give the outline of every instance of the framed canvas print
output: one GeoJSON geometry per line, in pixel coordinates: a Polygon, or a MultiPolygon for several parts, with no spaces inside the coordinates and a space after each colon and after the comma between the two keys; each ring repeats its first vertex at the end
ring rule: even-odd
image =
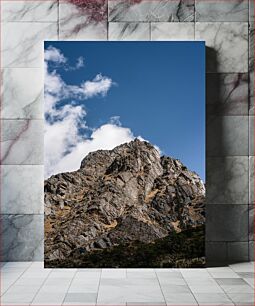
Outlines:
{"type": "Polygon", "coordinates": [[[44,82],[45,122],[44,130],[45,162],[44,200],[45,228],[45,251],[44,258],[46,267],[113,268],[136,268],[203,267],[205,263],[205,109],[205,42],[59,42],[49,41],[44,44],[45,76],[44,82]]]}

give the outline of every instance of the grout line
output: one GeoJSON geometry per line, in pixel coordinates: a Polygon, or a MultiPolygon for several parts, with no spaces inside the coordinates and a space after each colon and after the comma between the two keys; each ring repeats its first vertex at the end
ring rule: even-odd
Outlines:
{"type": "MultiPolygon", "coordinates": [[[[179,270],[182,276],[184,281],[189,289],[194,298],[197,303],[197,305],[202,305],[200,304],[199,304],[198,300],[197,300],[195,295],[191,289],[187,281],[186,280],[185,276],[182,274],[182,270],[180,268],[179,270]]],[[[206,269],[205,267],[204,269],[206,269]]]]}
{"type": "Polygon", "coordinates": [[[65,300],[69,290],[71,286],[76,275],[78,271],[78,270],[77,268],[73,276],[67,289],[66,292],[65,296],[63,300],[62,305],[65,303],[65,300]]]}
{"type": "MultiPolygon", "coordinates": [[[[32,265],[32,261],[30,264],[19,276],[8,288],[5,292],[2,293],[1,291],[1,296],[2,296],[8,292],[11,288],[22,276],[31,266],[32,265]]],[[[1,279],[2,277],[1,281],[5,280],[4,279],[3,275],[1,275],[1,279]]]]}
{"type": "Polygon", "coordinates": [[[101,267],[100,272],[100,274],[98,287],[96,297],[95,305],[97,305],[98,301],[98,298],[100,286],[101,282],[102,272],[103,269],[101,267]]]}
{"type": "Polygon", "coordinates": [[[160,289],[161,292],[165,302],[165,305],[167,305],[167,302],[164,294],[159,280],[158,275],[155,269],[153,269],[155,274],[156,274],[156,276],[160,289]]]}
{"type": "MultiPolygon", "coordinates": [[[[236,303],[234,301],[228,294],[224,289],[225,288],[221,287],[220,283],[219,285],[218,283],[214,278],[212,275],[213,278],[223,291],[226,296],[228,297],[231,302],[233,302],[234,305],[236,305],[236,303]]],[[[231,269],[234,273],[238,275],[233,269],[231,269]]],[[[230,268],[231,268],[229,265],[227,266],[230,268]]],[[[209,271],[207,272],[210,274],[211,274],[209,271]]],[[[228,253],[228,249],[227,247],[227,251],[228,253]]],[[[240,306],[240,304],[238,305],[240,306]]]]}
{"type": "Polygon", "coordinates": [[[30,305],[33,303],[36,297],[41,289],[45,283],[46,281],[49,277],[53,270],[52,268],[49,274],[48,272],[48,274],[45,279],[42,283],[40,287],[36,292],[31,302],[30,301],[30,305]]]}

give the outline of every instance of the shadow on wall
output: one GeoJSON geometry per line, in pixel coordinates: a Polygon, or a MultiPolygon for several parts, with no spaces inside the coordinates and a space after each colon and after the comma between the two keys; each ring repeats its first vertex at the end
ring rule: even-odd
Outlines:
{"type": "MultiPolygon", "coordinates": [[[[213,71],[213,74],[206,73],[206,238],[206,264],[208,267],[213,266],[223,266],[234,262],[227,256],[227,241],[223,241],[223,237],[226,232],[233,221],[229,215],[229,220],[223,220],[226,215],[224,212],[224,207],[219,203],[227,204],[224,191],[228,190],[228,181],[225,176],[227,168],[223,158],[227,139],[224,139],[227,131],[224,131],[224,117],[221,116],[225,101],[222,101],[224,87],[222,84],[221,74],[217,73],[218,69],[218,64],[217,51],[212,48],[206,47],[206,71],[213,71]]],[[[231,236],[231,230],[228,235],[231,236]]]]}

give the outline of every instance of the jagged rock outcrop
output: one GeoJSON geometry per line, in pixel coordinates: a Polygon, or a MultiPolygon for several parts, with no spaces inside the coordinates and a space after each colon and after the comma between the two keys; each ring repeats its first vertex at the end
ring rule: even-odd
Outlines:
{"type": "Polygon", "coordinates": [[[90,153],[82,160],[80,170],[69,173],[62,173],[51,177],[45,181],[45,258],[46,262],[66,260],[81,255],[93,253],[94,251],[108,249],[118,245],[132,244],[134,242],[149,243],[165,237],[174,232],[178,233],[190,228],[196,228],[204,223],[204,209],[205,191],[204,184],[196,173],[190,171],[178,160],[165,156],[161,157],[158,151],[149,143],[135,139],[135,140],[117,147],[112,150],[101,150],[90,153]]]}

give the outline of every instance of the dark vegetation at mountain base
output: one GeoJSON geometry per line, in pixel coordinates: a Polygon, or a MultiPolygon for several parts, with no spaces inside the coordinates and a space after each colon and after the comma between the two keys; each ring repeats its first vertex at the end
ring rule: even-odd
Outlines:
{"type": "Polygon", "coordinates": [[[149,143],[137,139],[110,150],[98,150],[87,155],[81,163],[81,167],[77,171],[54,175],[45,181],[45,264],[49,267],[196,267],[204,265],[204,233],[203,228],[205,220],[205,188],[203,182],[196,173],[189,170],[180,161],[170,157],[160,156],[159,152],[149,143]]]}
{"type": "Polygon", "coordinates": [[[80,248],[73,251],[70,255],[70,259],[49,261],[45,261],[45,267],[63,267],[92,268],[98,267],[99,268],[154,268],[177,268],[181,267],[185,268],[198,267],[204,267],[205,263],[204,234],[204,226],[200,226],[200,227],[188,229],[180,233],[172,233],[166,237],[159,239],[147,244],[142,242],[137,241],[127,244],[123,244],[105,249],[95,251],[86,254],[83,249],[80,248]]]}

